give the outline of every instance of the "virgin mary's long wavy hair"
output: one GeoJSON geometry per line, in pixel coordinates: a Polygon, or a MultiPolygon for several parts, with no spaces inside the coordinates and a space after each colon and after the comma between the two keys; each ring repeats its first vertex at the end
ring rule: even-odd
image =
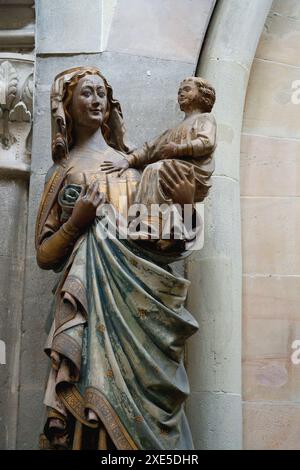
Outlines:
{"type": "Polygon", "coordinates": [[[71,112],[70,110],[74,91],[80,79],[87,75],[96,75],[100,76],[104,83],[107,95],[107,108],[101,128],[103,136],[108,145],[117,150],[128,153],[129,149],[124,142],[125,127],[123,121],[123,116],[120,103],[113,98],[113,92],[112,88],[108,83],[105,77],[101,74],[100,70],[94,67],[76,67],[65,71],[56,76],[52,87],[51,96],[52,128],[52,157],[54,162],[59,163],[68,158],[69,152],[76,143],[76,139],[71,112]]]}

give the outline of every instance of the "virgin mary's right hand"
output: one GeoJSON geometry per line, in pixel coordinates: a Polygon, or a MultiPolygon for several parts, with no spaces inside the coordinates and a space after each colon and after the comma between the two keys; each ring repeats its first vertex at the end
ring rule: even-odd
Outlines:
{"type": "Polygon", "coordinates": [[[89,226],[95,219],[98,206],[99,206],[105,202],[105,195],[99,191],[99,183],[95,182],[88,187],[85,194],[81,193],[74,206],[72,214],[69,220],[74,226],[80,230],[83,230],[89,226]]]}

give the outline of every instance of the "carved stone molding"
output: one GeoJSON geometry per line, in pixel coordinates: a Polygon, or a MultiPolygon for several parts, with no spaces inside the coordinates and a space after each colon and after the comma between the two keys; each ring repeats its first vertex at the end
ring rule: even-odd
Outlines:
{"type": "Polygon", "coordinates": [[[0,173],[7,172],[10,167],[14,172],[19,162],[20,166],[20,171],[28,170],[27,166],[30,164],[33,101],[33,71],[34,63],[32,58],[23,56],[18,54],[12,54],[10,58],[7,54],[0,54],[0,173]]]}
{"type": "Polygon", "coordinates": [[[18,31],[20,30],[0,30],[0,39],[1,49],[7,50],[12,49],[33,49],[34,47],[35,38],[34,31],[34,26],[32,29],[24,30],[18,31]]]}
{"type": "Polygon", "coordinates": [[[6,1],[0,0],[0,51],[17,50],[19,52],[22,50],[31,50],[34,48],[35,40],[35,15],[34,2],[18,2],[14,0],[6,1]]]}

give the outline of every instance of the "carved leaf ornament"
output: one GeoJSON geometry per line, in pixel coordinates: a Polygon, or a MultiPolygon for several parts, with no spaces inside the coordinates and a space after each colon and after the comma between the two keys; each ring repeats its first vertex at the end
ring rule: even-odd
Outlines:
{"type": "Polygon", "coordinates": [[[2,109],[10,111],[12,107],[13,103],[16,98],[17,92],[18,78],[17,73],[13,66],[7,61],[6,61],[1,64],[0,69],[0,74],[1,90],[5,91],[1,93],[3,94],[5,99],[4,104],[1,99],[1,105],[2,109]]]}
{"type": "Polygon", "coordinates": [[[17,72],[13,66],[9,61],[4,61],[0,66],[0,119],[3,119],[3,131],[0,135],[0,140],[4,149],[8,149],[16,142],[16,138],[9,132],[9,121],[14,122],[31,122],[33,97],[33,74],[29,75],[26,80],[21,93],[21,98],[17,99],[18,92],[19,78],[17,72]]]}

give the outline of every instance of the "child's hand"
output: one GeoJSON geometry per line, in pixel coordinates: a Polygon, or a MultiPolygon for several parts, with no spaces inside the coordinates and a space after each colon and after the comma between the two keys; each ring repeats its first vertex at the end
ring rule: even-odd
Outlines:
{"type": "Polygon", "coordinates": [[[178,145],[172,142],[169,143],[162,146],[160,151],[162,160],[163,159],[167,159],[176,158],[178,153],[178,145]]]}
{"type": "Polygon", "coordinates": [[[118,177],[120,177],[129,167],[129,163],[127,159],[123,158],[116,162],[106,161],[105,161],[100,165],[100,169],[106,173],[109,174],[109,173],[118,172],[118,177]]]}

